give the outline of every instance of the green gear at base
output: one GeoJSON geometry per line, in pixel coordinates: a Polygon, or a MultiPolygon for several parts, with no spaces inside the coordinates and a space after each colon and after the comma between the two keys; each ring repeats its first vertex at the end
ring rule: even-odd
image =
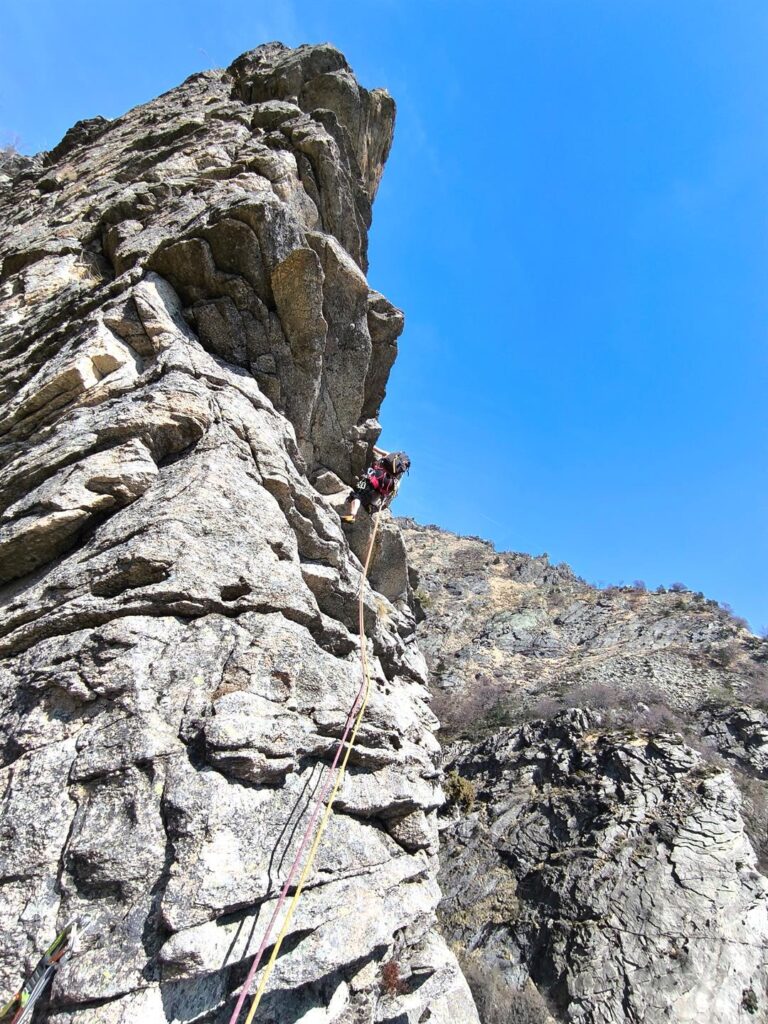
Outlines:
{"type": "Polygon", "coordinates": [[[76,919],[66,925],[45,951],[33,970],[25,980],[22,987],[0,1010],[0,1024],[23,1024],[31,1019],[31,1011],[52,978],[68,949],[70,936],[78,923],[76,919]]]}

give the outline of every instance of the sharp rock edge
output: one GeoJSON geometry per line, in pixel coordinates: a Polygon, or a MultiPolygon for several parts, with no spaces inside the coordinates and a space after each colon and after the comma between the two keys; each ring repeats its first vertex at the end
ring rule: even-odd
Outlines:
{"type": "MultiPolygon", "coordinates": [[[[343,536],[336,508],[379,434],[377,416],[404,317],[366,282],[366,248],[371,206],[392,138],[395,109],[386,92],[364,90],[334,47],[269,44],[241,56],[229,69],[196,74],[177,88],[115,120],[80,121],[50,153],[6,163],[0,174],[1,449],[0,582],[2,820],[0,824],[0,989],[11,992],[62,922],[85,912],[94,929],[58,974],[44,1012],[51,1024],[226,1022],[300,836],[299,825],[358,688],[356,596],[366,538],[363,525],[343,536]]],[[[416,646],[404,551],[396,525],[382,526],[388,556],[366,593],[366,616],[375,656],[375,690],[346,782],[259,1014],[274,1024],[377,1021],[475,1024],[477,1013],[453,955],[435,929],[438,808],[443,799],[424,660],[416,646]],[[395,959],[403,985],[382,985],[380,964],[395,959]]]]}

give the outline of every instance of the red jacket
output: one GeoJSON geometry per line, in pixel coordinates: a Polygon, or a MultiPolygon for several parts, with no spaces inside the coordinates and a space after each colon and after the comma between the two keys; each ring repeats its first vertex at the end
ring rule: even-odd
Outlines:
{"type": "Polygon", "coordinates": [[[372,487],[383,497],[387,497],[393,492],[395,485],[395,479],[387,465],[381,459],[377,459],[367,471],[367,477],[372,487]]]}

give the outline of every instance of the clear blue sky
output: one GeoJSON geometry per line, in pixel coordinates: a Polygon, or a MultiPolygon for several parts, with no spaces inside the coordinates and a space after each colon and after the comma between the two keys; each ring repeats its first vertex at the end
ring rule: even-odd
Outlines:
{"type": "Polygon", "coordinates": [[[112,117],[178,83],[194,70],[223,65],[261,41],[332,42],[343,50],[364,85],[387,87],[399,103],[396,142],[376,204],[369,281],[405,310],[407,324],[383,413],[383,444],[408,449],[415,465],[397,504],[400,513],[494,540],[499,547],[550,554],[593,582],[685,583],[733,606],[756,630],[768,624],[768,474],[766,470],[768,360],[768,5],[762,0],[525,0],[503,3],[403,0],[304,2],[136,0],[120,4],[76,0],[5,4],[0,42],[0,143],[16,139],[23,152],[52,147],[76,119],[101,114],[112,117]]]}

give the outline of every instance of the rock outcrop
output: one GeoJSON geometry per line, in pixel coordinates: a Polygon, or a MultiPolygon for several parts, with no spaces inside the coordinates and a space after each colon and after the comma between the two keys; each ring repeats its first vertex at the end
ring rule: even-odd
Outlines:
{"type": "MultiPolygon", "coordinates": [[[[366,248],[371,207],[392,139],[395,107],[387,93],[362,89],[338,50],[267,44],[114,120],[81,120],[49,154],[5,157],[0,165],[0,721],[0,988],[10,992],[64,922],[84,914],[92,927],[58,973],[42,1011],[51,1024],[226,1024],[361,685],[357,601],[371,520],[343,526],[336,511],[380,433],[377,418],[404,318],[368,284],[366,248]]],[[[475,989],[484,1024],[768,1021],[768,714],[768,645],[716,604],[683,588],[651,595],[639,586],[595,590],[562,565],[384,516],[362,605],[375,685],[346,778],[257,1019],[281,1024],[479,1024],[456,951],[475,989]],[[443,765],[429,689],[447,747],[443,765]]]]}
{"type": "MultiPolygon", "coordinates": [[[[2,474],[0,521],[2,778],[0,837],[0,988],[10,992],[63,922],[86,913],[94,928],[57,976],[46,1013],[52,1024],[226,1021],[300,837],[303,823],[359,687],[357,597],[361,569],[333,506],[367,458],[403,315],[366,282],[366,240],[372,202],[392,137],[395,105],[385,92],[361,89],[341,54],[330,46],[288,48],[272,43],[244,55],[225,71],[208,71],[112,122],[97,117],[77,124],[53,151],[9,167],[0,179],[2,474]]],[[[437,809],[441,803],[439,755],[401,557],[400,569],[364,594],[376,684],[351,767],[264,1002],[261,1019],[276,1022],[475,1022],[476,1013],[453,956],[434,928],[437,809]],[[397,964],[397,983],[380,971],[386,961],[397,964]]]]}
{"type": "Polygon", "coordinates": [[[510,725],[579,697],[611,709],[629,705],[636,716],[638,703],[648,725],[672,723],[705,708],[768,700],[768,641],[752,635],[744,623],[709,599],[680,587],[649,593],[642,584],[599,589],[578,578],[566,564],[551,565],[547,557],[496,551],[491,543],[400,519],[414,583],[427,618],[418,633],[428,661],[436,694],[447,694],[454,710],[466,699],[495,707],[496,719],[510,725]]]}
{"type": "Polygon", "coordinates": [[[739,793],[729,773],[708,763],[678,737],[602,729],[599,716],[575,710],[513,730],[503,729],[479,744],[460,743],[451,750],[449,766],[472,785],[472,806],[455,806],[444,831],[442,916],[447,935],[521,987],[530,977],[546,997],[556,1019],[569,1022],[711,1022],[715,1024],[766,1019],[766,951],[768,947],[768,880],[760,873],[741,818],[739,793]]]}
{"type": "Polygon", "coordinates": [[[417,599],[423,608],[418,634],[433,671],[434,706],[443,717],[450,799],[441,822],[441,918],[446,935],[461,954],[488,1024],[513,1020],[603,1024],[768,1021],[768,882],[757,855],[766,849],[768,718],[764,711],[767,644],[713,602],[679,588],[652,595],[639,586],[597,590],[545,557],[496,552],[489,543],[401,520],[417,599]],[[526,1001],[533,983],[546,1002],[526,1001]]]}

